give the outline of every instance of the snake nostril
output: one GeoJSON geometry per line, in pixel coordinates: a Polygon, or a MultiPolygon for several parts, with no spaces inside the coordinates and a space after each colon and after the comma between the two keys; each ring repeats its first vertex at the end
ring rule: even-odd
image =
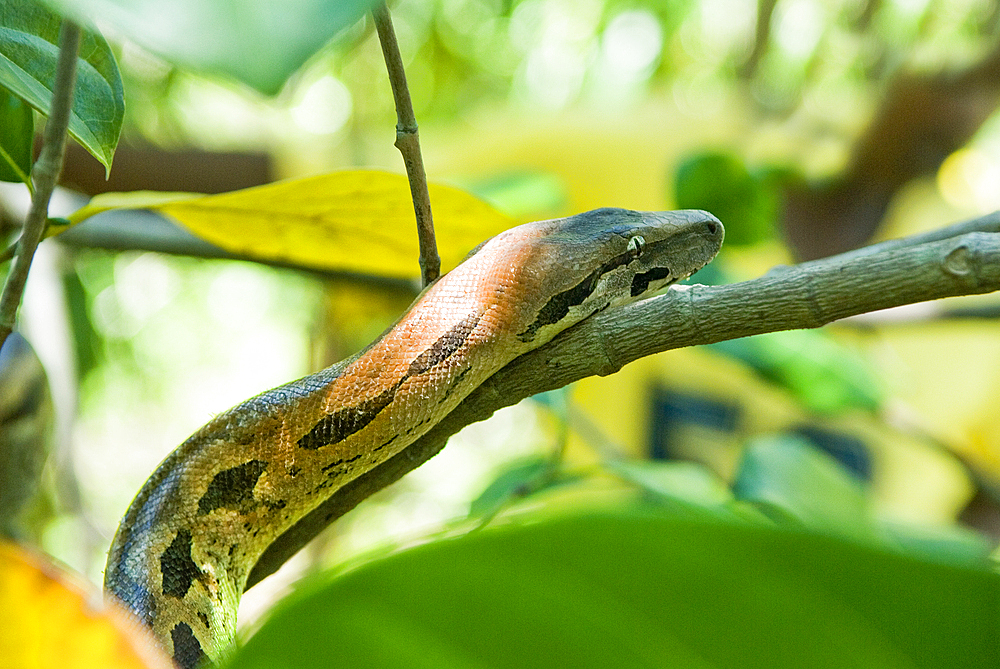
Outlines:
{"type": "Polygon", "coordinates": [[[718,230],[718,225],[712,221],[707,222],[707,229],[709,233],[713,235],[717,234],[718,230]]]}

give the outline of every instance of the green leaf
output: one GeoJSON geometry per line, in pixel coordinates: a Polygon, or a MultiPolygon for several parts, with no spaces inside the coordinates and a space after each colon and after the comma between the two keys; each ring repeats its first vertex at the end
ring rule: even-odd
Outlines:
{"type": "Polygon", "coordinates": [[[32,159],[34,126],[32,109],[19,98],[0,87],[0,181],[30,183],[32,159]]]}
{"type": "MultiPolygon", "coordinates": [[[[0,84],[46,116],[50,113],[52,90],[56,66],[61,17],[34,0],[4,0],[0,5],[0,84]]],[[[69,133],[110,171],[112,161],[124,118],[124,90],[116,62],[107,42],[97,32],[85,31],[80,45],[76,84],[69,128],[69,133]]]]}
{"type": "Polygon", "coordinates": [[[374,4],[373,0],[187,0],[51,0],[53,4],[82,20],[106,22],[123,35],[169,61],[198,71],[221,74],[234,78],[266,94],[277,93],[287,78],[339,31],[353,24],[374,4]]]}
{"type": "Polygon", "coordinates": [[[690,157],[679,166],[675,179],[674,199],[678,208],[694,208],[708,210],[720,218],[726,226],[726,244],[732,246],[748,245],[773,238],[780,207],[780,196],[777,179],[772,174],[764,172],[751,172],[740,158],[727,153],[707,152],[690,157]]]}
{"type": "Polygon", "coordinates": [[[832,458],[812,446],[801,437],[785,436],[759,439],[748,445],[743,455],[733,488],[736,497],[760,505],[773,514],[796,519],[810,529],[867,541],[874,540],[876,534],[867,499],[860,483],[832,458]]]}
{"type": "Polygon", "coordinates": [[[347,666],[357,669],[392,667],[476,668],[737,667],[825,667],[933,668],[994,666],[998,657],[1000,578],[987,570],[934,563],[812,534],[732,522],[714,522],[634,511],[579,514],[523,525],[489,528],[457,538],[423,545],[365,565],[340,577],[316,580],[283,603],[237,653],[229,667],[238,669],[347,666]]]}

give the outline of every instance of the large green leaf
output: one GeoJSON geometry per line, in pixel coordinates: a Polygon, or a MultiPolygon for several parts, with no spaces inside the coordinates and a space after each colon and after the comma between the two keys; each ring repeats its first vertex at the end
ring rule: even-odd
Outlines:
{"type": "Polygon", "coordinates": [[[420,546],[302,588],[275,612],[239,652],[229,667],[249,668],[370,667],[499,668],[554,667],[825,667],[995,667],[1000,659],[1000,577],[986,569],[931,562],[821,536],[765,526],[660,515],[639,511],[605,511],[479,531],[462,537],[420,546]]]}
{"type": "Polygon", "coordinates": [[[32,162],[33,134],[33,113],[30,107],[18,97],[0,87],[0,180],[4,181],[28,183],[32,162]]]}
{"type": "MultiPolygon", "coordinates": [[[[3,0],[0,4],[0,84],[45,115],[49,114],[56,66],[61,17],[34,0],[3,0]]],[[[85,31],[80,45],[76,84],[69,128],[69,133],[109,170],[124,118],[124,90],[116,62],[107,42],[97,33],[85,31]]]]}
{"type": "Polygon", "coordinates": [[[356,22],[375,0],[184,0],[50,0],[52,4],[77,17],[105,22],[130,39],[170,61],[196,70],[229,75],[267,94],[275,94],[290,75],[339,31],[356,22]]]}

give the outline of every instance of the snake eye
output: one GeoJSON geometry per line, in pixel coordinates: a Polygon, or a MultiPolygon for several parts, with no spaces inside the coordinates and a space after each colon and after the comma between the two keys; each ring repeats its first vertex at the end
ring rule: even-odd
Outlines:
{"type": "Polygon", "coordinates": [[[636,235],[629,240],[627,247],[627,251],[635,258],[641,257],[646,245],[645,239],[641,236],[636,235]]]}

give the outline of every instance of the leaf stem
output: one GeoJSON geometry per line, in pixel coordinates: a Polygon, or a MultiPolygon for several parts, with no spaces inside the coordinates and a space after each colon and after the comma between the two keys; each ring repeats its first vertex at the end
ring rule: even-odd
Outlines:
{"type": "Polygon", "coordinates": [[[395,145],[402,155],[409,181],[417,224],[420,253],[419,261],[423,285],[427,286],[440,275],[440,258],[437,251],[427,182],[419,144],[418,129],[409,93],[402,61],[388,8],[384,0],[374,6],[372,13],[385,61],[397,112],[396,140],[395,145]]]}
{"type": "Polygon", "coordinates": [[[35,187],[30,208],[18,244],[18,251],[0,297],[0,348],[13,329],[27,279],[29,269],[36,249],[45,231],[49,201],[61,172],[72,105],[81,32],[78,25],[68,20],[63,20],[60,32],[60,48],[57,62],[50,115],[43,134],[42,150],[32,170],[32,181],[35,187]]]}

